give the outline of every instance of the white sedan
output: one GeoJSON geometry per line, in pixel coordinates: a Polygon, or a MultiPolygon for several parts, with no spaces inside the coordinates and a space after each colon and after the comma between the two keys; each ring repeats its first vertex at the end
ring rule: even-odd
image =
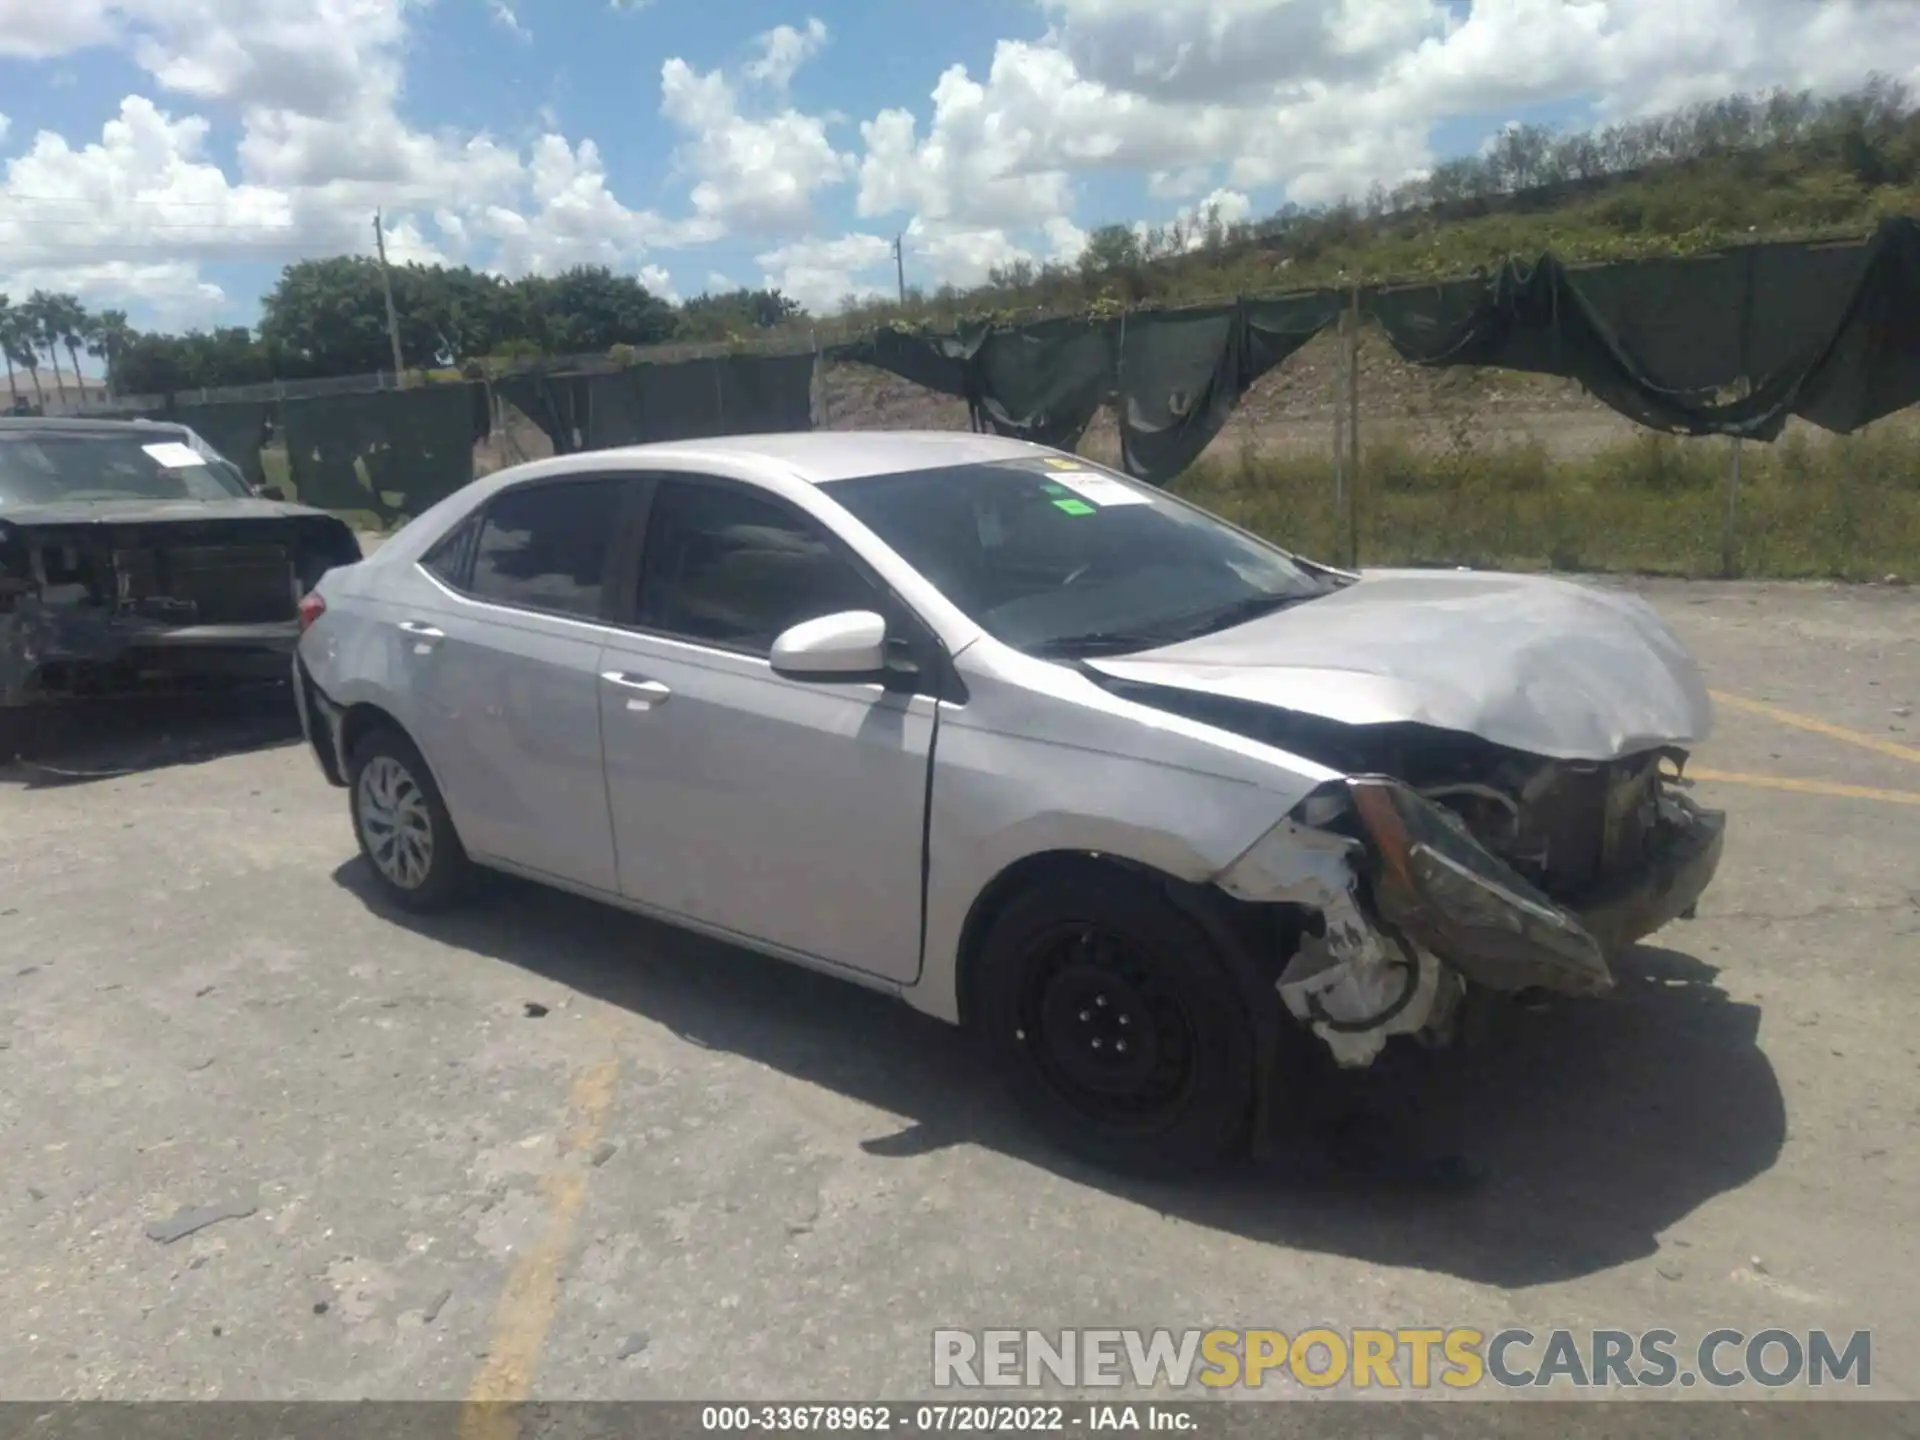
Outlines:
{"type": "Polygon", "coordinates": [[[1271,1082],[1291,1056],[1367,1065],[1394,1035],[1443,1042],[1470,996],[1520,991],[1602,994],[1622,949],[1690,910],[1719,865],[1725,821],[1689,800],[1678,772],[1712,716],[1698,668],[1649,606],[1618,592],[1544,578],[1451,571],[1342,571],[1297,557],[1177,499],[1076,456],[966,433],[817,433],[728,438],[576,454],[501,471],[443,500],[361,563],[330,571],[304,603],[295,678],[305,728],[327,779],[348,790],[354,830],[378,883],[396,905],[423,910],[465,894],[478,867],[529,877],[891,992],[930,1014],[974,1028],[1028,1110],[1059,1142],[1111,1165],[1190,1168],[1231,1155],[1287,1089],[1271,1082]]]}

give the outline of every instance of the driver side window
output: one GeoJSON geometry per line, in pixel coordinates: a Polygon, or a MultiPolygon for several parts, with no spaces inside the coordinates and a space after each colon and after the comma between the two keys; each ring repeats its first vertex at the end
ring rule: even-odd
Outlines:
{"type": "Polygon", "coordinates": [[[662,480],[649,512],[635,620],[639,627],[672,637],[764,657],[779,634],[796,623],[856,608],[891,612],[883,594],[838,552],[819,528],[798,513],[732,484],[662,480]]]}

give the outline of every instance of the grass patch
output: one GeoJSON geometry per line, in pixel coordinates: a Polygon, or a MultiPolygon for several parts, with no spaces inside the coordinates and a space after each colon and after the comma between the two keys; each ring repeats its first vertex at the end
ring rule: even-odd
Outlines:
{"type": "MultiPolygon", "coordinates": [[[[1466,565],[1478,568],[1646,573],[1699,577],[1720,576],[1731,441],[1646,434],[1586,458],[1556,460],[1539,444],[1477,449],[1462,445],[1434,452],[1389,443],[1364,448],[1357,496],[1359,559],[1365,565],[1466,565]]],[[[1746,577],[1878,581],[1889,575],[1920,581],[1920,427],[1896,419],[1847,438],[1792,433],[1774,445],[1744,444],[1735,519],[1735,573],[1746,577]]],[[[1330,456],[1269,455],[1250,448],[1234,457],[1202,461],[1174,483],[1177,493],[1304,555],[1331,560],[1346,558],[1330,456]]],[[[267,480],[297,499],[283,450],[273,447],[262,455],[267,480]]],[[[372,511],[336,511],[359,531],[386,529],[372,511]]]]}
{"type": "MultiPolygon", "coordinates": [[[[1479,568],[1637,572],[1701,577],[1721,574],[1731,441],[1648,435],[1582,459],[1554,460],[1538,445],[1426,453],[1386,444],[1364,453],[1357,495],[1359,562],[1366,565],[1464,565],[1479,568]]],[[[1877,427],[1850,437],[1790,435],[1774,445],[1744,444],[1735,516],[1735,573],[1753,578],[1920,579],[1920,435],[1911,428],[1877,427]]],[[[1174,484],[1179,494],[1307,556],[1345,558],[1330,457],[1269,456],[1250,451],[1229,459],[1203,461],[1174,484]]]]}

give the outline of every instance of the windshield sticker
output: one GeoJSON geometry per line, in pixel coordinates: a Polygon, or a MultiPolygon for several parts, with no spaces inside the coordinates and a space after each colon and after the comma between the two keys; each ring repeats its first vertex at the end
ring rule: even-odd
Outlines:
{"type": "Polygon", "coordinates": [[[1101,507],[1151,503],[1151,497],[1128,487],[1112,477],[1089,471],[1080,471],[1072,473],[1057,473],[1051,478],[1054,483],[1068,488],[1081,499],[1101,507]]]}
{"type": "Polygon", "coordinates": [[[206,461],[190,447],[180,442],[162,442],[144,445],[140,448],[162,467],[170,469],[202,466],[206,461]]]}
{"type": "Polygon", "coordinates": [[[1004,541],[1004,531],[999,512],[992,508],[983,507],[976,509],[975,515],[977,531],[982,548],[992,549],[999,547],[1004,541]]]}
{"type": "Polygon", "coordinates": [[[1097,513],[1097,507],[1074,498],[1054,499],[1051,503],[1061,511],[1070,515],[1080,516],[1089,515],[1097,513]]]}

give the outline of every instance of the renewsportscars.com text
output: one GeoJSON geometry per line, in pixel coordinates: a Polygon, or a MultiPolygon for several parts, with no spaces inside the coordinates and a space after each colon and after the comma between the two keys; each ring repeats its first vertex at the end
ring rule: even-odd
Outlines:
{"type": "Polygon", "coordinates": [[[1287,1381],[1309,1387],[1396,1390],[1503,1388],[1631,1389],[1704,1386],[1712,1389],[1840,1386],[1865,1390],[1871,1383],[1871,1332],[1716,1329],[1691,1342],[1672,1331],[1480,1329],[1426,1328],[1306,1329],[1292,1334],[1276,1330],[940,1330],[933,1335],[933,1385],[943,1389],[1133,1386],[1246,1388],[1287,1381]]]}

